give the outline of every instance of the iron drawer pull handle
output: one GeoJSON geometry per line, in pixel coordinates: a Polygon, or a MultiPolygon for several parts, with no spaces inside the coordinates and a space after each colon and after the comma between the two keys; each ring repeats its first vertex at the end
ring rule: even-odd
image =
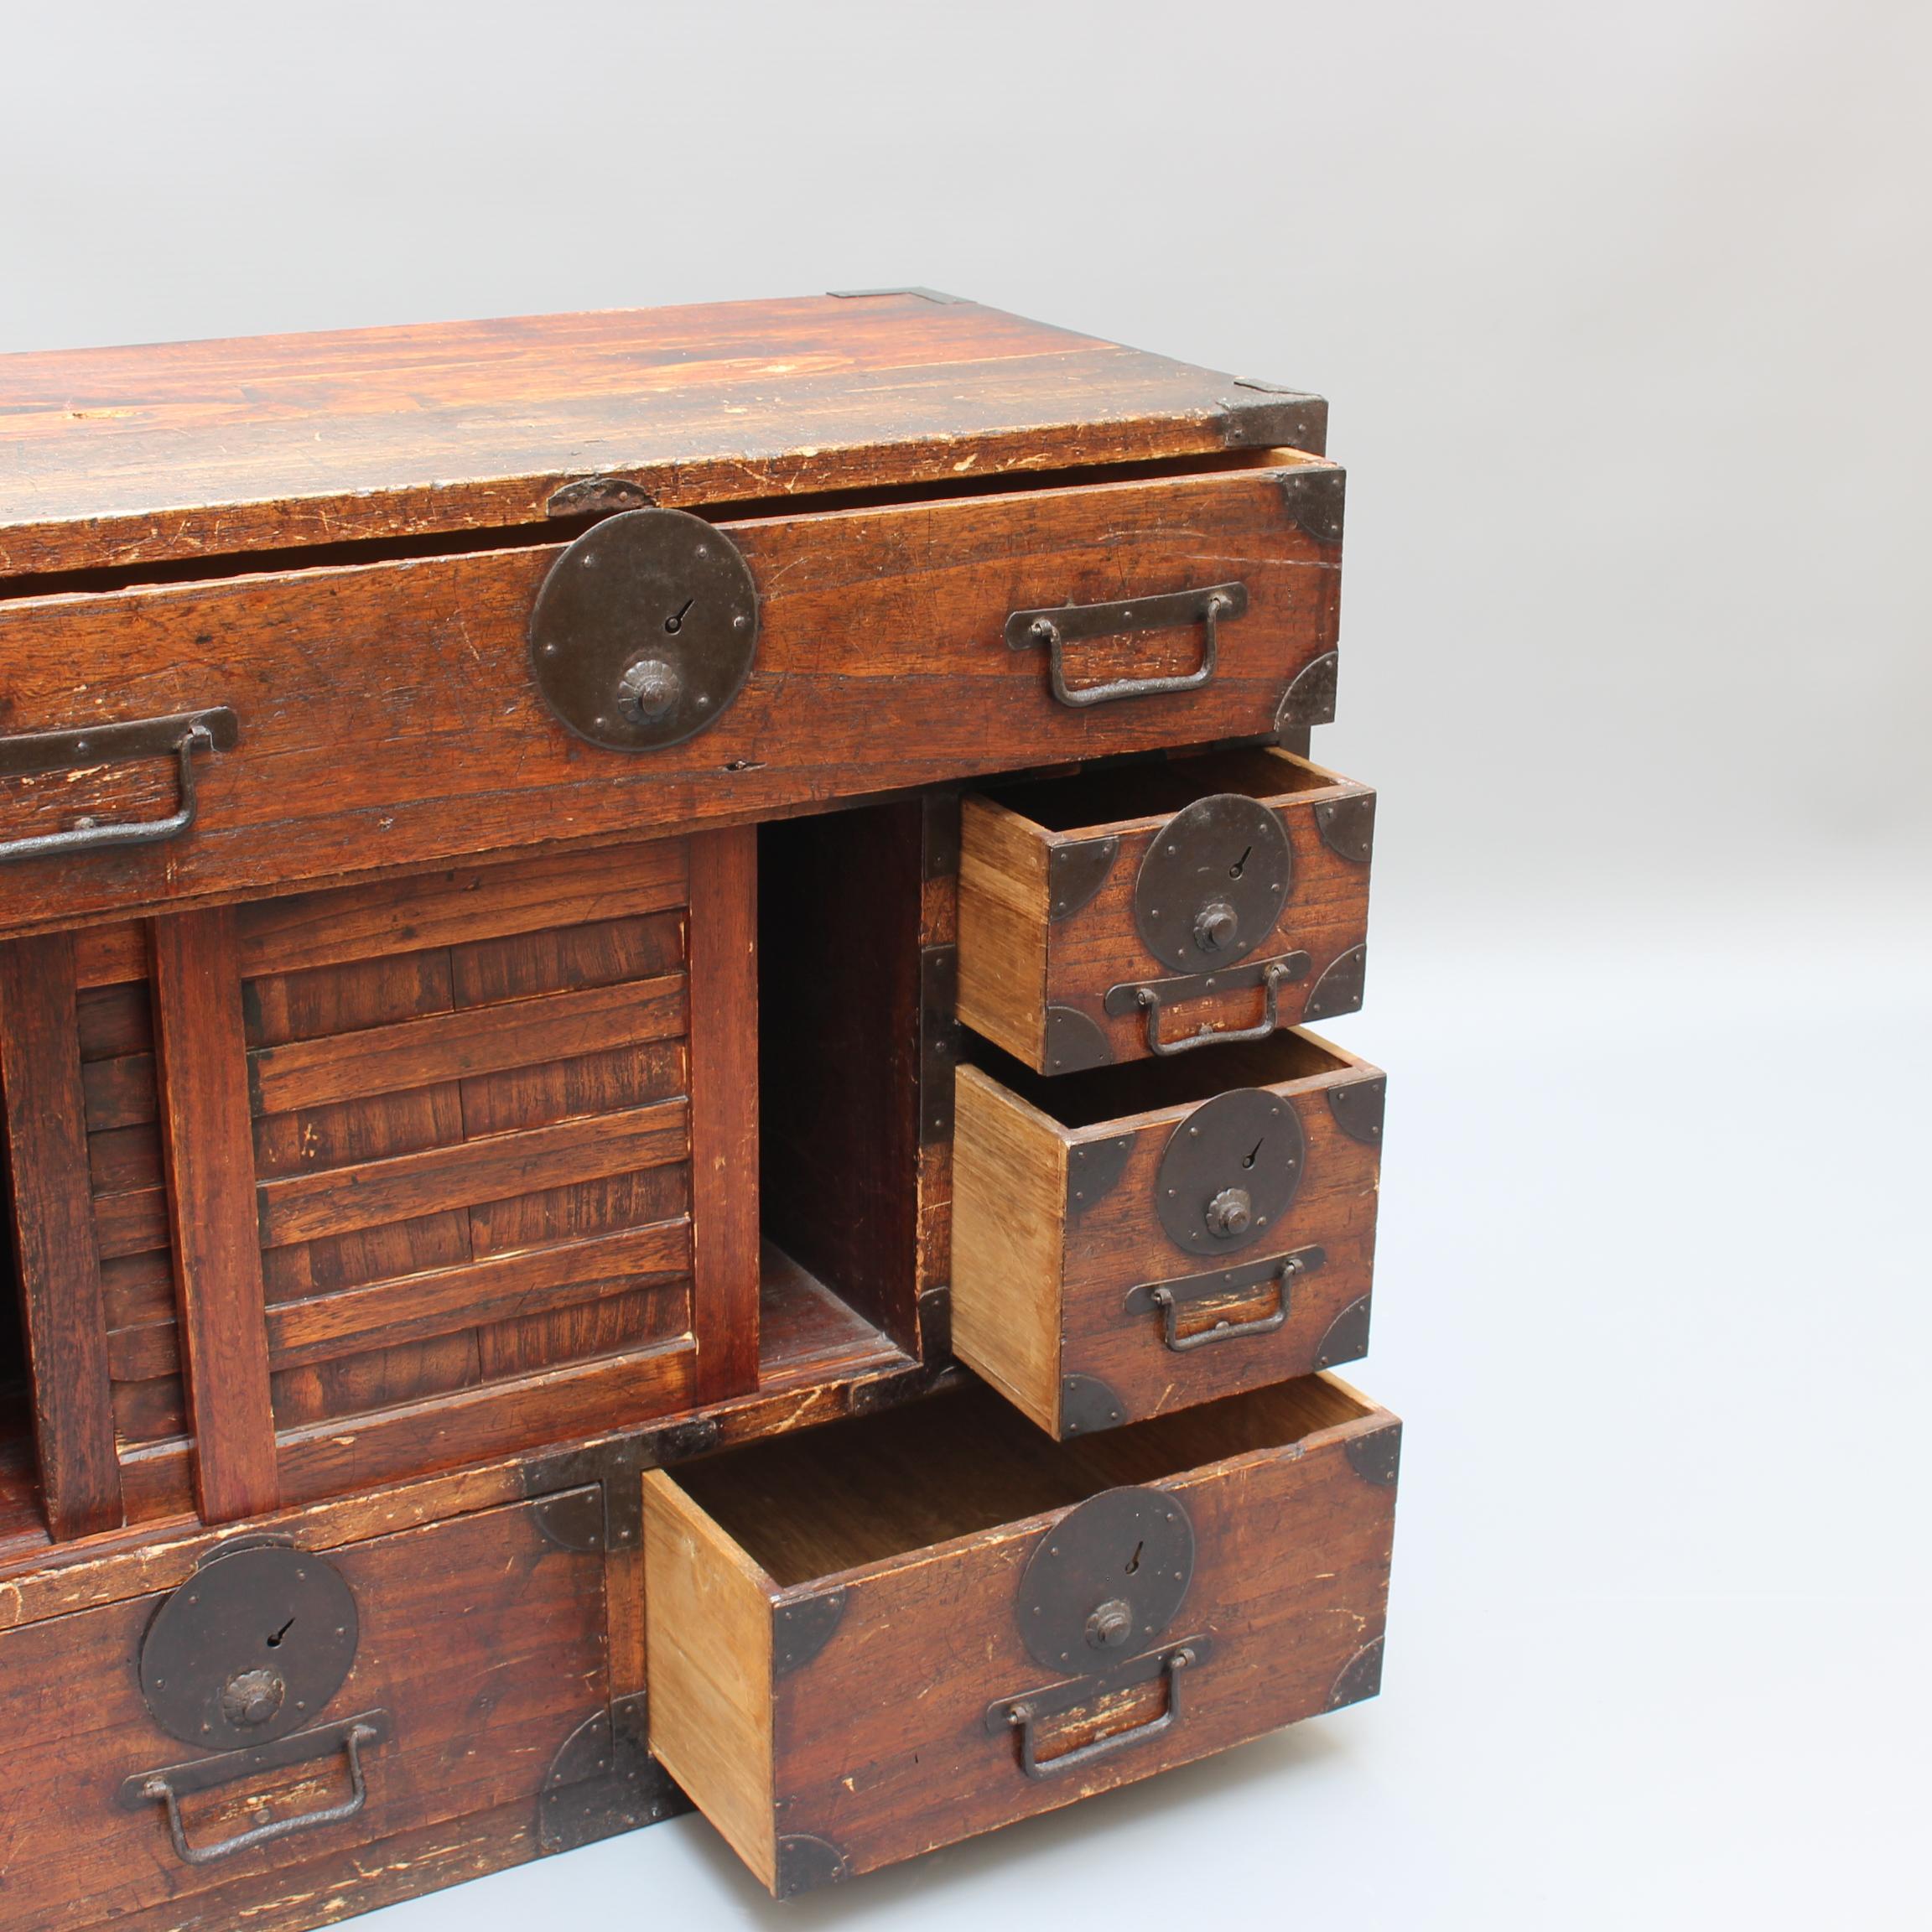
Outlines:
{"type": "Polygon", "coordinates": [[[162,842],[178,837],[195,824],[198,808],[195,756],[200,750],[232,748],[239,735],[236,714],[226,706],[167,717],[77,730],[23,735],[0,740],[0,777],[27,776],[153,756],[174,756],[178,761],[179,809],[159,819],[102,823],[85,820],[70,829],[0,842],[0,862],[162,842]]]}
{"type": "Polygon", "coordinates": [[[352,1819],[365,1809],[367,1790],[361,1756],[361,1745],[376,1741],[381,1734],[376,1726],[356,1722],[343,1732],[340,1740],[346,1753],[351,1787],[351,1797],[331,1806],[269,1821],[210,1845],[198,1847],[189,1843],[177,1791],[168,1774],[156,1774],[142,1785],[142,1795],[165,1805],[170,1833],[176,1852],[184,1862],[194,1867],[210,1864],[296,1833],[352,1819]]]}
{"type": "Polygon", "coordinates": [[[1265,998],[1263,1017],[1254,1026],[1238,1031],[1218,1031],[1206,1027],[1188,1037],[1168,1041],[1161,1037],[1161,989],[1154,984],[1140,984],[1135,989],[1135,1001],[1146,1014],[1146,1041],[1149,1052],[1156,1057],[1173,1057],[1203,1046],[1250,1042],[1267,1039],[1277,1027],[1278,989],[1297,976],[1294,962],[1285,960],[1271,963],[1262,976],[1265,998]]]}
{"type": "Polygon", "coordinates": [[[1275,1276],[1278,1305],[1275,1313],[1237,1322],[1221,1322],[1183,1337],[1178,1334],[1178,1320],[1182,1304],[1167,1287],[1156,1285],[1147,1297],[1163,1314],[1163,1343],[1170,1351],[1182,1353],[1229,1340],[1275,1333],[1284,1327],[1288,1318],[1291,1282],[1305,1265],[1301,1256],[1287,1256],[1275,1276]]]}
{"type": "Polygon", "coordinates": [[[1031,1701],[1022,1701],[1010,1706],[1007,1720],[1020,1733],[1021,1767],[1029,1779],[1044,1779],[1088,1764],[1104,1756],[1163,1733],[1172,1727],[1181,1717],[1180,1673],[1196,1660],[1194,1649],[1184,1645],[1166,1654],[1161,1662],[1161,1675],[1166,1687],[1166,1707],[1159,1717],[1042,1761],[1037,1757],[1034,1726],[1038,1711],[1031,1701]]]}
{"type": "Polygon", "coordinates": [[[1213,678],[1217,667],[1219,621],[1244,615],[1248,600],[1245,584],[1235,581],[1198,589],[1106,603],[1015,612],[1007,620],[1005,639],[1011,650],[1044,647],[1049,649],[1051,683],[1054,697],[1063,705],[1078,709],[1121,699],[1173,693],[1200,688],[1213,678]],[[1192,672],[1176,676],[1119,679],[1074,689],[1066,681],[1063,647],[1068,641],[1196,623],[1204,628],[1201,660],[1192,672]]]}

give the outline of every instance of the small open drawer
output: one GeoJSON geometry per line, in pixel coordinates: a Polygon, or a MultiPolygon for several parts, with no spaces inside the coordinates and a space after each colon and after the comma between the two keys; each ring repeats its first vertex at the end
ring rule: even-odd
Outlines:
{"type": "Polygon", "coordinates": [[[959,904],[958,1012],[963,1021],[1038,1072],[1056,1073],[1150,1056],[1172,1057],[1200,1046],[1353,1011],[1361,1005],[1374,805],[1374,791],[1280,750],[1252,747],[984,790],[963,800],[959,904]]]}
{"type": "Polygon", "coordinates": [[[1075,1443],[1052,1443],[986,1391],[974,1389],[643,1476],[652,1750],[760,1877],[779,1896],[854,1875],[1210,1753],[1378,1689],[1400,1424],[1336,1380],[1317,1376],[1075,1443]]]}
{"type": "Polygon", "coordinates": [[[1047,1431],[1064,1438],[1358,1358],[1366,1352],[1385,1080],[1375,1067],[1306,1032],[1290,1030],[1244,1046],[1043,1078],[987,1048],[958,1073],[952,1299],[954,1352],[1047,1431]]]}

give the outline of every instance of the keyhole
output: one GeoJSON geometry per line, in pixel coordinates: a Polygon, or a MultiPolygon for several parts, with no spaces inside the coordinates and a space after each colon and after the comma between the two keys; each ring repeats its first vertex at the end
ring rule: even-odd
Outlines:
{"type": "Polygon", "coordinates": [[[267,1637],[266,1640],[267,1647],[273,1648],[279,1647],[295,1621],[295,1618],[292,1618],[278,1631],[267,1637]]]}
{"type": "Polygon", "coordinates": [[[1125,1566],[1125,1573],[1130,1575],[1135,1573],[1139,1568],[1145,1545],[1144,1541],[1136,1544],[1135,1549],[1125,1566]]]}
{"type": "Polygon", "coordinates": [[[678,634],[681,630],[683,622],[695,600],[694,597],[688,600],[674,615],[665,620],[664,629],[669,634],[678,634]]]}
{"type": "Polygon", "coordinates": [[[1254,1166],[1261,1148],[1265,1142],[1265,1135],[1263,1140],[1257,1141],[1254,1148],[1244,1160],[1241,1164],[1244,1169],[1252,1169],[1254,1166]]]}
{"type": "Polygon", "coordinates": [[[1238,860],[1229,870],[1228,877],[1238,880],[1242,876],[1246,864],[1252,851],[1252,845],[1245,849],[1238,860]]]}

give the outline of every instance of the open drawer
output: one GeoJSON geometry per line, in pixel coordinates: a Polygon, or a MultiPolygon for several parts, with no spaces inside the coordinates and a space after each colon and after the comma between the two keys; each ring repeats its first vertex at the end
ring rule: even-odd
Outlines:
{"type": "Polygon", "coordinates": [[[979,1389],[644,1476],[652,1751],[776,1894],[842,1879],[1200,1757],[1376,1691],[1388,1577],[1400,1424],[1337,1380],[1309,1378],[1077,1443],[1053,1443],[979,1389]]]}
{"type": "Polygon", "coordinates": [[[988,788],[963,800],[959,910],[959,1017],[1037,1072],[1055,1073],[1149,1056],[1163,1057],[1353,1010],[1361,1005],[1375,796],[1371,789],[1283,750],[1251,748],[1082,771],[1068,776],[988,788]]]}
{"type": "Polygon", "coordinates": [[[1306,1032],[1291,1030],[1242,1046],[1043,1078],[986,1048],[958,1071],[952,1306],[954,1352],[1042,1427],[1059,1437],[1084,1433],[1354,1359],[1366,1353],[1385,1078],[1375,1067],[1306,1032]]]}
{"type": "Polygon", "coordinates": [[[1293,450],[1260,450],[1180,473],[704,521],[678,511],[637,508],[595,523],[569,545],[537,541],[116,588],[8,597],[0,584],[0,673],[8,699],[0,748],[0,922],[119,914],[382,867],[512,850],[555,838],[628,837],[767,817],[792,807],[1067,760],[1272,734],[1332,714],[1343,476],[1334,465],[1293,450]]]}

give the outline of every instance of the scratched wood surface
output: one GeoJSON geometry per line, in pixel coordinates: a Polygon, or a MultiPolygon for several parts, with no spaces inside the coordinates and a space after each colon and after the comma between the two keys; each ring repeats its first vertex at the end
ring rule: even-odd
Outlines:
{"type": "MultiPolygon", "coordinates": [[[[761,588],[761,630],[749,681],[717,724],[682,744],[632,756],[578,740],[544,707],[528,664],[528,613],[558,549],[553,545],[0,604],[0,667],[10,731],[65,729],[231,705],[240,720],[236,747],[198,757],[200,817],[193,831],[164,844],[0,866],[0,930],[262,890],[530,845],[740,822],[871,792],[1113,752],[1271,735],[1282,691],[1298,669],[1333,649],[1338,617],[1340,543],[1304,527],[1280,479],[1309,467],[1286,453],[1254,470],[749,521],[730,526],[761,588]],[[1222,625],[1218,669],[1200,689],[1071,709],[1054,700],[1044,650],[1008,648],[1003,630],[1011,611],[1186,589],[1239,578],[1249,588],[1247,614],[1222,625]]],[[[1186,673],[1200,659],[1202,627],[1185,625],[1069,646],[1072,683],[1186,673]]]]}
{"type": "Polygon", "coordinates": [[[822,1650],[775,1680],[763,1645],[686,1644],[672,1613],[650,1624],[652,1690],[684,1715],[733,1716],[679,1733],[677,1768],[691,1794],[765,1882],[782,1888],[784,1837],[817,1836],[859,1873],[1186,1762],[1372,1692],[1374,1676],[1350,1667],[1382,1634],[1394,1499],[1393,1453],[1396,1419],[1325,1377],[1300,1381],[1075,1443],[1052,1444],[988,1392],[977,1389],[794,1441],[774,1455],[760,1446],[647,1478],[647,1563],[675,1581],[677,1612],[761,1594],[772,1618],[787,1590],[842,1590],[844,1603],[822,1650]],[[1165,1696],[1067,1711],[1040,1743],[1043,1758],[1104,1739],[1104,1754],[1041,1779],[1024,1774],[1014,1732],[986,1726],[990,1702],[1064,1683],[1025,1649],[1014,1608],[1023,1566],[1067,1508],[1104,1488],[1141,1483],[1181,1498],[1195,1528],[1196,1568],[1166,1639],[1207,1634],[1213,1648],[1185,1676],[1181,1714],[1166,1725],[1165,1696]]]}
{"type": "MultiPolygon", "coordinates": [[[[1047,1009],[1067,1007],[1090,1019],[1116,1062],[1148,1055],[1146,1016],[1139,1010],[1109,1015],[1104,1001],[1109,988],[1130,982],[1175,980],[1178,970],[1152,955],[1136,929],[1136,881],[1144,859],[1171,813],[1221,792],[1256,798],[1274,813],[1288,841],[1292,865],[1289,891],[1274,928],[1242,956],[1241,965],[1306,952],[1307,970],[1276,989],[1276,1026],[1296,1026],[1324,972],[1367,937],[1369,865],[1341,851],[1322,837],[1317,814],[1325,808],[1374,809],[1371,789],[1276,750],[1244,749],[1006,789],[996,785],[965,802],[961,886],[960,1010],[963,1021],[1039,1072],[1048,1072],[1047,1009]],[[1056,848],[1114,839],[1117,853],[1090,898],[1063,917],[1054,914],[1049,862],[1056,848]]],[[[1159,1022],[1162,1042],[1258,1026],[1266,1009],[1264,990],[1254,987],[1164,999],[1159,1022]]]]}
{"type": "MultiPolygon", "coordinates": [[[[134,1659],[159,1599],[150,1594],[0,1634],[0,1715],[9,1747],[0,1757],[0,1815],[6,1817],[5,1914],[8,1924],[60,1932],[174,1906],[179,1925],[231,1924],[221,1899],[273,1891],[275,1877],[347,1849],[517,1802],[532,1815],[555,1751],[605,1700],[603,1566],[599,1555],[568,1551],[542,1534],[533,1505],[516,1504],[337,1547],[329,1555],[357,1597],[361,1633],[354,1668],[319,1719],[325,1723],[381,1707],[391,1715],[394,1735],[366,1753],[368,1800],[362,1815],[213,1863],[191,1867],[177,1857],[159,1805],[123,1810],[116,1800],[123,1779],[202,1755],[157,1727],[143,1706],[134,1659]]],[[[259,1821],[340,1802],[347,1787],[340,1753],[191,1798],[183,1805],[190,1844],[204,1845],[259,1821]]]]}
{"type": "Polygon", "coordinates": [[[1325,414],[1317,400],[1240,386],[1228,377],[965,303],[890,292],[858,299],[811,298],[0,356],[0,576],[542,521],[554,491],[586,476],[623,475],[662,504],[682,505],[1199,453],[1273,440],[1319,450],[1325,414]]]}
{"type": "Polygon", "coordinates": [[[10,1066],[27,1309],[48,1361],[39,1381],[53,1520],[69,1536],[174,1507],[187,1469],[211,1521],[564,1439],[750,1392],[759,1381],[754,834],[745,828],[682,840],[309,894],[166,917],[146,928],[106,927],[80,948],[63,934],[0,948],[15,981],[0,1026],[10,1066]],[[54,1239],[49,1215],[64,1204],[78,1238],[54,1239]]]}
{"type": "MultiPolygon", "coordinates": [[[[1103,1381],[1130,1417],[1150,1416],[1355,1358],[1366,1337],[1366,1311],[1358,1310],[1360,1343],[1337,1320],[1371,1293],[1380,1148],[1343,1132],[1328,1101],[1331,1091],[1379,1079],[1378,1069],[1301,1031],[1286,1031],[1250,1045],[1041,1078],[987,1049],[960,1072],[954,1281],[955,1348],[1051,1432],[1064,1428],[1062,1377],[1078,1374],[1103,1381]],[[1167,1145],[1197,1104],[1242,1086],[1277,1093],[1295,1109],[1305,1140],[1300,1182],[1277,1226],[1220,1256],[1190,1254],[1169,1238],[1156,1213],[1157,1178],[1167,1145]],[[1161,1315],[1125,1306],[1130,1289],[1245,1265],[1312,1245],[1323,1259],[1290,1281],[1287,1322],[1273,1332],[1227,1337],[1179,1353],[1166,1347],[1161,1315]],[[1068,1158],[1078,1146],[1119,1139],[1130,1142],[1117,1181],[1094,1197],[1079,1198],[1068,1179],[1068,1158]]],[[[1189,1303],[1177,1329],[1181,1339],[1215,1325],[1270,1319],[1280,1304],[1270,1281],[1189,1303]]]]}

